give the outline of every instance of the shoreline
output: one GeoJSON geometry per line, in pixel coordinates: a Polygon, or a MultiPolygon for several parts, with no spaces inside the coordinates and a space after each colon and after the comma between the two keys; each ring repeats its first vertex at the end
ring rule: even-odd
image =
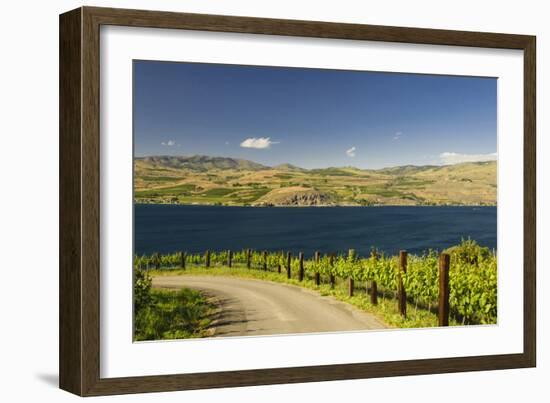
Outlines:
{"type": "Polygon", "coordinates": [[[167,205],[176,206],[199,207],[230,207],[253,208],[367,208],[390,207],[470,207],[474,208],[491,207],[498,207],[497,204],[439,204],[430,205],[414,204],[409,205],[405,204],[385,204],[363,205],[356,205],[352,204],[348,205],[268,205],[255,205],[225,204],[216,204],[214,203],[210,204],[206,203],[200,204],[166,203],[151,203],[134,201],[133,205],[167,205]]]}

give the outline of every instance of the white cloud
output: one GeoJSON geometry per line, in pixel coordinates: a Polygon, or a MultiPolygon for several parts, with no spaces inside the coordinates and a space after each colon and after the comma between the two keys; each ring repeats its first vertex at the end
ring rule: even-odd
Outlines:
{"type": "Polygon", "coordinates": [[[355,155],[356,147],[354,146],[353,145],[350,149],[346,150],[346,155],[347,153],[348,157],[353,157],[351,158],[355,157],[355,155]]]}
{"type": "Polygon", "coordinates": [[[173,140],[169,140],[165,142],[161,142],[161,145],[164,146],[171,146],[169,147],[176,145],[176,142],[173,140]]]}
{"type": "Polygon", "coordinates": [[[399,131],[395,133],[393,137],[393,140],[399,140],[401,137],[403,133],[400,131],[399,131]]]}
{"type": "Polygon", "coordinates": [[[460,163],[467,162],[471,162],[492,161],[497,160],[497,153],[479,154],[464,154],[452,152],[444,152],[439,155],[440,163],[447,165],[460,163]]]}
{"type": "Polygon", "coordinates": [[[279,142],[271,141],[269,137],[261,137],[259,138],[248,138],[244,140],[244,141],[240,143],[240,146],[244,148],[267,149],[271,147],[271,145],[276,144],[280,143],[279,142]]]}

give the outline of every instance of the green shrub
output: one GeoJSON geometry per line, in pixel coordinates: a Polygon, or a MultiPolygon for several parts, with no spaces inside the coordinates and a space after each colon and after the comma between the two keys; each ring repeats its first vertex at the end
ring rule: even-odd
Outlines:
{"type": "Polygon", "coordinates": [[[460,244],[447,249],[446,252],[450,254],[453,259],[457,262],[463,263],[476,264],[491,257],[491,252],[489,248],[480,246],[477,242],[469,238],[466,240],[462,239],[460,244]]]}
{"type": "Polygon", "coordinates": [[[150,293],[151,303],[135,311],[134,330],[134,339],[138,341],[145,340],[179,339],[184,338],[194,338],[204,336],[211,321],[209,317],[213,307],[199,291],[188,289],[183,289],[176,291],[152,289],[150,293]]]}
{"type": "Polygon", "coordinates": [[[150,305],[152,301],[151,293],[152,279],[147,273],[146,271],[137,269],[134,272],[134,310],[137,312],[150,305]]]}

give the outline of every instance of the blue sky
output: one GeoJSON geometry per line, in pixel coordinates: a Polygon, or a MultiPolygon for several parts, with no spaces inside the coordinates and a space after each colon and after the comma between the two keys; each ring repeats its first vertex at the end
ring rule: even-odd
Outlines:
{"type": "Polygon", "coordinates": [[[204,155],[242,158],[268,165],[289,163],[306,168],[319,168],[333,166],[355,166],[361,168],[377,168],[409,164],[420,165],[496,159],[497,134],[496,111],[497,79],[485,78],[312,69],[140,61],[134,61],[134,144],[136,156],[157,155],[204,155]]]}

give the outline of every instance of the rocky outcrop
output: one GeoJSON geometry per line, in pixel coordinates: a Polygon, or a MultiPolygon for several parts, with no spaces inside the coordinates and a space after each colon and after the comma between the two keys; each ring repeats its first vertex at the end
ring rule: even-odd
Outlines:
{"type": "Polygon", "coordinates": [[[300,206],[314,206],[325,205],[330,204],[330,197],[324,194],[320,193],[310,193],[308,194],[295,194],[280,202],[281,205],[300,206]]]}
{"type": "Polygon", "coordinates": [[[262,197],[254,204],[257,206],[328,206],[335,205],[334,201],[332,197],[315,189],[300,187],[288,187],[290,188],[275,189],[262,197]]]}

